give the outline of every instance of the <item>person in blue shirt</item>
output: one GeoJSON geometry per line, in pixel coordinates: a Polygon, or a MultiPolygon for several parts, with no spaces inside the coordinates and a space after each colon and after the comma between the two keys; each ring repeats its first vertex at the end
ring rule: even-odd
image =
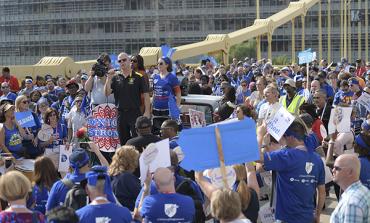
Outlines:
{"type": "Polygon", "coordinates": [[[305,127],[301,120],[295,119],[283,136],[286,142],[286,148],[277,151],[269,152],[268,151],[268,146],[262,145],[262,150],[267,150],[262,154],[261,158],[264,162],[264,169],[277,171],[276,190],[276,204],[275,219],[289,223],[297,223],[295,222],[306,223],[319,222],[321,211],[323,207],[325,199],[325,176],[324,165],[319,155],[315,152],[309,137],[307,137],[305,127]],[[318,203],[316,209],[314,199],[316,189],[318,189],[318,203]]]}
{"type": "Polygon", "coordinates": [[[360,179],[361,183],[369,189],[370,189],[370,136],[363,133],[360,133],[355,139],[355,144],[354,146],[355,152],[359,154],[359,158],[361,165],[360,175],[360,179]]]}
{"type": "Polygon", "coordinates": [[[2,83],[1,84],[1,92],[4,94],[0,97],[2,98],[6,98],[12,100],[14,102],[16,100],[17,94],[14,93],[10,91],[10,87],[8,82],[4,82],[2,83]]]}
{"type": "Polygon", "coordinates": [[[91,203],[77,210],[76,212],[79,217],[80,223],[103,222],[112,222],[129,223],[132,221],[132,217],[130,211],[125,207],[120,206],[115,203],[110,202],[108,199],[109,194],[112,192],[111,184],[109,175],[107,173],[107,168],[102,166],[94,166],[90,171],[86,173],[87,184],[86,187],[87,193],[91,201],[91,203]]]}
{"type": "Polygon", "coordinates": [[[244,103],[246,98],[251,95],[251,91],[248,88],[248,81],[246,80],[242,80],[240,83],[241,88],[239,89],[238,90],[237,96],[236,97],[236,101],[238,105],[244,103]]]}
{"type": "MultiPolygon", "coordinates": [[[[65,177],[65,179],[70,180],[75,184],[79,184],[82,180],[86,179],[85,174],[90,170],[89,163],[89,156],[87,152],[83,149],[77,147],[72,153],[69,158],[70,162],[70,166],[73,171],[72,173],[68,173],[65,177]]],[[[46,212],[60,205],[63,205],[68,191],[68,186],[64,184],[61,179],[53,184],[52,188],[51,188],[46,206],[46,212]]],[[[99,159],[100,163],[103,165],[108,166],[108,163],[98,148],[95,144],[90,142],[89,145],[91,151],[95,153],[99,159]]],[[[108,200],[111,202],[116,203],[113,193],[108,193],[108,200]]]]}
{"type": "Polygon", "coordinates": [[[140,215],[144,222],[162,222],[166,221],[187,222],[191,222],[194,220],[195,212],[194,202],[192,198],[188,196],[176,193],[174,184],[175,182],[175,178],[171,170],[167,168],[158,168],[154,173],[153,178],[158,190],[158,193],[150,195],[151,187],[151,176],[149,173],[143,187],[144,189],[142,196],[140,197],[140,201],[138,209],[134,214],[134,219],[140,219],[140,215]]]}
{"type": "Polygon", "coordinates": [[[340,106],[347,105],[351,105],[351,101],[354,93],[351,90],[350,92],[349,84],[347,80],[342,80],[340,83],[340,90],[335,94],[333,104],[336,105],[342,105],[340,106]]]}
{"type": "Polygon", "coordinates": [[[35,210],[45,214],[46,210],[45,206],[47,202],[50,190],[52,186],[58,179],[58,173],[54,164],[50,158],[44,156],[40,156],[35,160],[34,173],[34,181],[35,183],[32,189],[32,194],[27,203],[29,204],[27,205],[31,210],[35,210]]]}
{"type": "Polygon", "coordinates": [[[294,76],[293,80],[294,80],[296,87],[296,91],[298,95],[300,95],[304,96],[304,88],[302,86],[303,76],[301,75],[297,75],[295,76],[294,76]]]}
{"type": "Polygon", "coordinates": [[[328,99],[331,99],[331,101],[334,97],[334,93],[335,95],[333,88],[327,83],[326,82],[326,73],[325,71],[321,71],[315,79],[316,81],[317,79],[320,83],[320,85],[321,89],[325,90],[327,95],[328,99]]]}

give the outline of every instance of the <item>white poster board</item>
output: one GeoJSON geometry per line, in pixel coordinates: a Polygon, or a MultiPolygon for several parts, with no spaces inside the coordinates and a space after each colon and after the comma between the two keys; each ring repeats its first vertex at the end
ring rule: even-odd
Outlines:
{"type": "Polygon", "coordinates": [[[363,94],[356,100],[357,102],[358,103],[364,106],[367,110],[368,111],[370,112],[370,94],[363,92],[365,93],[361,93],[363,94]]]}
{"type": "Polygon", "coordinates": [[[204,112],[191,109],[189,109],[189,113],[191,128],[198,128],[206,126],[205,114],[204,112]]]}
{"type": "Polygon", "coordinates": [[[141,177],[140,177],[142,185],[146,179],[148,168],[151,173],[155,172],[156,169],[160,167],[167,167],[171,166],[170,153],[169,144],[169,140],[168,138],[158,142],[149,144],[145,150],[144,150],[139,159],[140,171],[141,177]]]}
{"type": "Polygon", "coordinates": [[[259,213],[260,221],[263,223],[274,223],[275,221],[275,217],[274,212],[272,207],[271,209],[269,202],[268,202],[261,207],[260,208],[259,213]]]}
{"type": "MultiPolygon", "coordinates": [[[[223,179],[220,168],[217,168],[213,169],[209,169],[205,171],[205,176],[209,178],[212,184],[218,188],[224,188],[225,186],[223,180],[223,179]]],[[[225,169],[226,173],[226,177],[227,183],[230,188],[227,189],[230,189],[235,184],[236,180],[236,175],[235,171],[232,166],[226,166],[225,169]]]]}
{"type": "Polygon", "coordinates": [[[58,148],[60,148],[59,159],[59,164],[58,171],[61,172],[67,173],[69,169],[70,163],[69,158],[72,153],[72,149],[66,150],[66,147],[63,145],[62,145],[58,148]]]}
{"type": "Polygon", "coordinates": [[[340,133],[346,133],[351,131],[350,127],[351,123],[350,116],[351,118],[352,107],[342,107],[338,106],[334,108],[332,108],[330,117],[328,125],[328,130],[329,134],[332,134],[336,132],[336,131],[340,133]]]}
{"type": "Polygon", "coordinates": [[[267,125],[267,132],[272,136],[278,141],[279,141],[285,132],[294,120],[296,118],[291,114],[283,107],[282,106],[268,122],[267,125]]]}

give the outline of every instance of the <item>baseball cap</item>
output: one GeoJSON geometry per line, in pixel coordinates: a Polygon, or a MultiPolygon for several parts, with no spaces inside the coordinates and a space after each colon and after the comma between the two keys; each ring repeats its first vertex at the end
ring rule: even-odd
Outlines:
{"type": "Polygon", "coordinates": [[[279,71],[289,71],[289,68],[288,67],[284,67],[279,71]]]}
{"type": "Polygon", "coordinates": [[[90,168],[92,169],[85,174],[85,175],[87,182],[88,185],[92,186],[96,186],[97,182],[99,179],[103,179],[105,180],[104,185],[104,193],[107,194],[111,192],[112,190],[110,178],[108,174],[107,173],[107,167],[105,166],[101,166],[97,165],[90,168]]]}
{"type": "Polygon", "coordinates": [[[4,113],[12,108],[16,107],[15,106],[11,104],[7,103],[6,103],[2,106],[4,106],[4,111],[3,109],[4,113]]]}
{"type": "Polygon", "coordinates": [[[70,162],[70,166],[76,171],[78,172],[79,169],[89,163],[89,157],[87,153],[84,149],[80,148],[76,148],[72,153],[69,158],[70,162]]]}
{"type": "Polygon", "coordinates": [[[294,76],[294,82],[303,81],[303,77],[301,75],[298,75],[294,76]]]}
{"type": "Polygon", "coordinates": [[[74,79],[72,79],[68,81],[66,85],[67,88],[71,86],[71,85],[75,85],[75,86],[79,87],[77,83],[74,79]]]}
{"type": "Polygon", "coordinates": [[[87,80],[88,78],[88,76],[84,74],[84,75],[81,76],[82,81],[83,80],[87,80]]]}
{"type": "Polygon", "coordinates": [[[144,116],[140,116],[136,119],[135,128],[138,129],[143,129],[152,127],[152,124],[150,119],[144,116]]]}
{"type": "Polygon", "coordinates": [[[351,78],[350,80],[349,78],[349,85],[350,85],[354,84],[359,85],[359,81],[355,78],[351,78]]]}
{"type": "Polygon", "coordinates": [[[284,85],[288,85],[294,88],[296,88],[296,87],[295,83],[293,79],[287,79],[284,83],[284,85]]]}
{"type": "Polygon", "coordinates": [[[25,79],[25,83],[28,84],[32,84],[33,83],[32,79],[25,79]]]}

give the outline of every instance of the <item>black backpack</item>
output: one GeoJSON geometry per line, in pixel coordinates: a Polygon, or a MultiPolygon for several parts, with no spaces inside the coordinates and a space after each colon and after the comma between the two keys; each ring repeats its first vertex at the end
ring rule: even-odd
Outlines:
{"type": "Polygon", "coordinates": [[[64,202],[64,206],[69,207],[75,210],[77,210],[87,205],[88,203],[88,196],[85,190],[81,184],[77,184],[72,181],[68,179],[63,179],[62,181],[64,185],[66,185],[68,188],[69,189],[66,195],[65,201],[64,202]]]}
{"type": "Polygon", "coordinates": [[[194,188],[192,187],[193,181],[188,178],[184,178],[184,179],[176,188],[176,192],[184,195],[189,196],[193,199],[195,208],[195,217],[193,222],[200,223],[202,223],[206,221],[206,217],[203,209],[203,205],[201,200],[198,196],[194,188]]]}

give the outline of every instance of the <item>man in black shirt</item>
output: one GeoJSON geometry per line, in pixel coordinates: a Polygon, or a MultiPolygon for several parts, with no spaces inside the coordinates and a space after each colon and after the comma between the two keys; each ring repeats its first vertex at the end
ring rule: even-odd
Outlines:
{"type": "Polygon", "coordinates": [[[137,73],[131,69],[130,59],[126,53],[122,53],[118,55],[118,62],[120,65],[120,70],[116,72],[112,69],[108,71],[106,82],[104,87],[105,95],[108,96],[113,93],[118,112],[117,123],[117,129],[119,136],[121,145],[125,145],[128,139],[137,136],[135,129],[135,124],[137,117],[141,116],[140,106],[142,103],[141,96],[144,95],[144,103],[145,109],[144,116],[150,117],[150,100],[147,86],[141,74],[137,73]]]}
{"type": "Polygon", "coordinates": [[[135,126],[137,131],[138,136],[134,138],[129,139],[126,143],[126,145],[130,145],[135,146],[137,150],[141,153],[142,153],[145,148],[148,144],[157,142],[161,140],[158,136],[152,134],[152,124],[150,119],[144,116],[141,116],[137,118],[135,126]]]}

